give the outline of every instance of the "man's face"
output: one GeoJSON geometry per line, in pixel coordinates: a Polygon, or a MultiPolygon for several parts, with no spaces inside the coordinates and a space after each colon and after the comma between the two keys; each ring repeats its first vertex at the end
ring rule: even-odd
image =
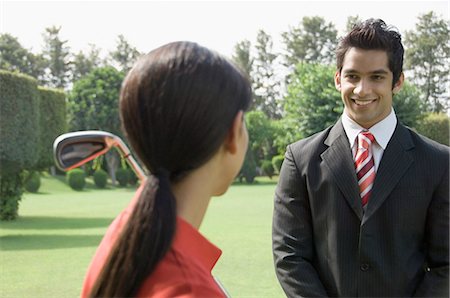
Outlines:
{"type": "Polygon", "coordinates": [[[404,79],[402,74],[399,80],[392,90],[393,75],[388,66],[388,57],[386,52],[381,50],[365,50],[357,48],[350,48],[347,52],[343,61],[342,70],[335,73],[335,83],[337,90],[341,91],[341,96],[345,106],[345,111],[349,117],[364,128],[369,128],[389,115],[391,111],[393,93],[398,92],[401,88],[404,79]]]}

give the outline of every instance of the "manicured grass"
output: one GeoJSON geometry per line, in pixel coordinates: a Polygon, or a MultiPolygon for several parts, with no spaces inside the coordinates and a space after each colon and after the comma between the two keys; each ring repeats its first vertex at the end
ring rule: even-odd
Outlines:
{"type": "MultiPolygon", "coordinates": [[[[70,190],[62,180],[44,176],[39,194],[25,194],[21,203],[19,220],[11,222],[0,222],[0,297],[78,297],[86,270],[98,244],[111,221],[128,203],[134,194],[135,188],[95,190],[90,183],[86,191],[78,192],[70,190]]],[[[265,179],[254,185],[233,185],[224,196],[213,198],[200,231],[210,240],[224,251],[213,273],[222,283],[233,297],[284,297],[274,274],[271,249],[271,229],[272,201],[275,182],[265,179]]]]}

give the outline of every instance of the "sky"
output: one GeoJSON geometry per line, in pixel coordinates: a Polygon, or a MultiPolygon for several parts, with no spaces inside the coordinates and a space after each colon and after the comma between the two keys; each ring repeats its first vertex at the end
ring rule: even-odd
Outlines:
{"type": "Polygon", "coordinates": [[[102,56],[115,49],[118,34],[123,34],[130,44],[142,52],[147,52],[166,43],[178,40],[187,40],[194,41],[228,56],[232,55],[234,47],[239,41],[246,39],[254,44],[257,32],[261,29],[273,37],[275,51],[282,51],[281,33],[298,24],[304,16],[321,16],[328,22],[333,22],[340,33],[345,29],[347,17],[357,15],[363,19],[372,18],[380,18],[399,29],[401,33],[414,28],[418,15],[431,11],[437,12],[441,17],[449,19],[449,0],[430,1],[313,1],[103,1],[6,1],[0,0],[0,33],[9,33],[16,37],[24,47],[36,53],[41,51],[43,43],[42,33],[50,26],[61,26],[60,37],[66,41],[72,52],[86,51],[91,43],[102,49],[102,56]]]}

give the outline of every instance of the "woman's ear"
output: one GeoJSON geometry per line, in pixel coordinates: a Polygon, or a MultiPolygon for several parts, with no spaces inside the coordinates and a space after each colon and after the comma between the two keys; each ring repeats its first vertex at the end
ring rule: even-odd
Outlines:
{"type": "Polygon", "coordinates": [[[239,138],[242,137],[243,132],[245,123],[244,124],[244,119],[243,115],[244,113],[241,109],[236,115],[228,132],[227,137],[226,137],[224,146],[227,151],[232,154],[234,154],[238,151],[239,138]]]}

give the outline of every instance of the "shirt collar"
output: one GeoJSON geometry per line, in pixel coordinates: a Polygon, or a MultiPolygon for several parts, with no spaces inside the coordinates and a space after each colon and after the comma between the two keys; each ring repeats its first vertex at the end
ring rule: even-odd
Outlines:
{"type": "Polygon", "coordinates": [[[196,229],[186,221],[180,217],[177,217],[177,231],[176,231],[172,248],[180,253],[180,254],[187,255],[187,257],[197,261],[204,267],[211,271],[222,253],[220,249],[210,242],[196,229]]]}
{"type": "MultiPolygon", "coordinates": [[[[397,122],[396,114],[392,107],[390,114],[385,118],[368,129],[374,136],[377,143],[384,149],[386,149],[387,145],[395,130],[397,122]]],[[[349,117],[345,111],[342,116],[342,123],[347,136],[351,147],[355,144],[355,140],[360,132],[366,130],[349,117]]]]}

